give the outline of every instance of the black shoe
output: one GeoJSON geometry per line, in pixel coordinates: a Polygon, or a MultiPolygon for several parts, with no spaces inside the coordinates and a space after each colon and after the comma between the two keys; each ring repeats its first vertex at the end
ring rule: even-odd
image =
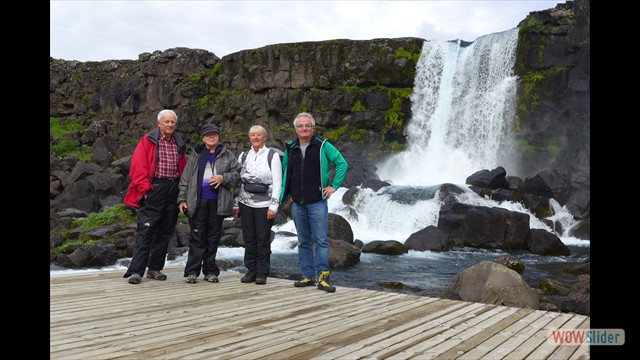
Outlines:
{"type": "Polygon", "coordinates": [[[147,273],[147,278],[159,280],[166,280],[167,278],[167,276],[161,272],[157,270],[149,270],[147,273]]]}
{"type": "Polygon", "coordinates": [[[256,281],[257,273],[255,272],[251,272],[251,271],[241,278],[241,282],[244,283],[250,283],[256,281]]]}
{"type": "Polygon", "coordinates": [[[134,273],[129,277],[128,282],[131,284],[139,284],[141,281],[141,277],[139,274],[135,273],[134,273]]]}
{"type": "Polygon", "coordinates": [[[307,278],[304,278],[300,280],[295,282],[294,281],[294,286],[297,287],[315,286],[315,281],[307,278]]]}
{"type": "Polygon", "coordinates": [[[259,284],[260,285],[266,284],[266,276],[264,275],[257,275],[255,280],[255,284],[259,284]]]}

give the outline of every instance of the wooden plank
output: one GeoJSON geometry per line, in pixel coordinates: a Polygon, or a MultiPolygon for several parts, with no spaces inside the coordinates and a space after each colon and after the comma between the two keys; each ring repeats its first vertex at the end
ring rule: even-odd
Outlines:
{"type": "Polygon", "coordinates": [[[419,337],[413,337],[405,341],[408,345],[402,351],[394,352],[385,351],[381,357],[392,359],[404,359],[417,356],[458,334],[467,329],[491,317],[500,316],[500,314],[505,311],[506,307],[498,306],[494,306],[490,308],[484,306],[481,313],[474,314],[459,321],[461,319],[455,319],[455,321],[451,321],[433,332],[433,336],[424,339],[424,333],[419,337]]]}
{"type": "MultiPolygon", "coordinates": [[[[242,348],[252,343],[258,343],[262,346],[266,346],[275,342],[287,341],[292,340],[281,336],[287,333],[287,327],[299,326],[300,324],[309,323],[309,318],[316,317],[315,325],[319,324],[323,320],[329,323],[333,321],[330,315],[339,316],[351,312],[366,311],[366,308],[358,309],[354,310],[346,304],[334,312],[325,314],[321,309],[311,309],[308,311],[303,311],[293,316],[284,316],[280,315],[267,321],[262,320],[258,323],[246,324],[249,326],[239,326],[235,331],[235,337],[222,339],[216,342],[216,347],[224,349],[223,353],[227,353],[236,348],[242,348]],[[281,324],[278,329],[273,329],[270,325],[272,322],[281,324]]],[[[216,349],[210,349],[211,345],[201,344],[203,346],[191,346],[180,351],[174,351],[166,358],[177,358],[206,350],[207,356],[212,356],[216,354],[216,349]]],[[[387,295],[392,298],[392,294],[380,294],[377,302],[370,300],[371,306],[383,306],[388,300],[387,295]]],[[[323,306],[327,305],[319,302],[314,303],[309,303],[307,297],[307,306],[323,306]]],[[[206,335],[202,328],[198,330],[201,334],[206,335]]],[[[334,303],[334,299],[330,303],[334,303]]]]}
{"type": "Polygon", "coordinates": [[[493,350],[485,355],[484,358],[491,359],[501,359],[506,356],[536,333],[539,329],[543,327],[560,315],[560,313],[554,312],[539,311],[535,311],[541,314],[541,316],[529,323],[523,328],[515,333],[510,333],[509,339],[493,350]]]}
{"type": "MultiPolygon", "coordinates": [[[[236,327],[240,327],[246,322],[254,322],[257,315],[261,315],[267,305],[276,306],[281,305],[281,298],[276,300],[255,302],[255,306],[249,306],[250,309],[238,307],[238,303],[233,304],[234,311],[226,312],[220,312],[216,315],[203,318],[200,313],[215,313],[217,305],[215,301],[211,301],[207,304],[196,307],[191,310],[183,310],[182,313],[192,313],[191,317],[185,321],[183,315],[178,313],[179,318],[171,317],[171,326],[163,320],[154,322],[152,327],[147,325],[147,317],[145,313],[128,321],[133,324],[142,323],[145,330],[135,328],[124,334],[116,329],[112,332],[107,334],[101,333],[99,337],[94,338],[100,343],[108,343],[112,345],[121,345],[136,349],[140,347],[150,347],[153,342],[165,346],[170,342],[179,342],[202,331],[202,328],[194,329],[202,321],[210,322],[221,321],[218,325],[209,326],[208,329],[215,329],[226,326],[222,321],[232,318],[236,327]],[[145,342],[141,343],[142,340],[131,339],[132,335],[142,337],[145,342]],[[178,336],[171,334],[179,334],[178,336]]],[[[298,301],[302,309],[291,308],[292,312],[279,314],[279,316],[290,317],[295,316],[295,312],[304,313],[308,310],[304,306],[310,307],[314,306],[307,295],[298,301]]],[[[315,305],[329,305],[343,296],[348,296],[348,291],[334,297],[326,296],[324,300],[316,300],[315,305]]],[[[109,349],[103,348],[90,354],[96,356],[109,349]]],[[[379,293],[374,295],[381,297],[392,296],[392,294],[379,293]]],[[[309,293],[308,288],[301,291],[309,293]]],[[[265,318],[261,321],[269,321],[269,318],[265,318]]],[[[270,294],[266,293],[263,299],[270,294]]],[[[349,301],[343,303],[348,305],[349,301]]]]}
{"type": "Polygon", "coordinates": [[[490,309],[483,304],[471,303],[466,303],[467,305],[456,310],[448,312],[439,317],[428,320],[421,319],[411,327],[396,335],[351,353],[344,356],[338,357],[338,359],[350,359],[364,357],[373,357],[384,358],[411,346],[414,341],[419,342],[425,340],[434,336],[441,332],[445,331],[449,324],[462,322],[467,319],[476,316],[480,313],[485,312],[490,309]]]}
{"type": "Polygon", "coordinates": [[[546,341],[549,335],[549,329],[562,327],[561,326],[574,316],[571,314],[562,313],[560,314],[545,326],[540,328],[533,334],[528,337],[529,338],[503,358],[507,360],[523,359],[533,352],[535,349],[546,341]]]}
{"type": "Polygon", "coordinates": [[[481,343],[472,349],[457,357],[460,360],[474,360],[484,358],[492,358],[486,355],[491,351],[497,348],[510,339],[517,333],[527,327],[533,322],[537,320],[544,315],[544,311],[531,311],[524,317],[515,321],[498,333],[493,335],[492,337],[481,343]]]}
{"type": "MultiPolygon", "coordinates": [[[[589,354],[589,344],[585,343],[579,345],[562,345],[557,347],[557,349],[547,358],[554,359],[569,359],[573,358],[574,353],[578,353],[578,358],[586,359],[579,354],[589,354]]],[[[577,317],[575,317],[582,320],[582,322],[576,326],[576,329],[590,329],[590,321],[588,317],[584,316],[577,317]]],[[[567,329],[567,326],[563,326],[563,328],[567,329]]]]}
{"type": "MultiPolygon", "coordinates": [[[[401,314],[413,308],[422,306],[422,302],[405,303],[401,306],[377,306],[361,307],[358,303],[358,308],[347,311],[342,316],[334,311],[323,311],[323,318],[310,317],[301,320],[298,324],[291,324],[285,327],[280,324],[273,326],[269,324],[263,324],[269,328],[268,335],[264,336],[253,336],[251,332],[233,340],[239,340],[219,351],[209,351],[206,355],[221,359],[230,358],[259,357],[255,353],[269,352],[273,351],[267,344],[278,346],[280,355],[285,348],[295,347],[298,352],[300,346],[304,346],[308,340],[314,343],[313,347],[317,349],[317,343],[322,342],[325,337],[345,331],[365,331],[369,322],[380,321],[387,322],[389,317],[393,317],[397,314],[401,314]],[[343,319],[339,323],[335,322],[337,318],[343,319]],[[275,339],[271,339],[275,334],[275,339]]],[[[287,352],[287,357],[292,353],[287,352]]]]}
{"type": "MultiPolygon", "coordinates": [[[[566,349],[569,348],[573,348],[570,350],[574,350],[578,347],[575,345],[568,346],[566,345],[562,346],[559,344],[555,344],[549,340],[551,335],[550,329],[546,332],[545,341],[541,344],[532,352],[525,358],[531,360],[540,359],[544,359],[549,358],[551,354],[561,347],[566,349]]],[[[563,329],[575,329],[579,326],[586,320],[585,316],[574,314],[567,314],[572,317],[560,327],[563,329]]]]}
{"type": "Polygon", "coordinates": [[[422,358],[452,359],[457,358],[464,354],[468,354],[468,349],[475,349],[481,344],[499,335],[508,326],[532,313],[533,309],[521,308],[512,308],[512,313],[506,311],[496,316],[476,325],[454,337],[429,349],[418,357],[422,358]]]}
{"type": "MultiPolygon", "coordinates": [[[[329,358],[333,359],[348,356],[352,358],[356,358],[360,357],[363,351],[367,352],[383,348],[391,343],[389,339],[395,339],[403,336],[403,333],[416,327],[424,324],[471,305],[471,303],[463,302],[457,302],[453,303],[446,303],[442,306],[434,307],[432,311],[428,311],[411,321],[379,332],[371,336],[360,339],[354,342],[350,337],[342,338],[334,344],[332,351],[322,353],[322,358],[329,358]]],[[[462,312],[458,312],[453,316],[458,316],[462,312]]],[[[461,310],[464,312],[469,310],[461,310]]]]}
{"type": "MultiPolygon", "coordinates": [[[[287,358],[308,358],[319,351],[325,352],[336,347],[335,342],[342,342],[346,338],[357,338],[368,337],[391,326],[397,326],[414,318],[420,314],[424,313],[426,307],[435,303],[434,299],[424,298],[428,301],[414,302],[399,307],[374,309],[370,307],[364,308],[362,313],[355,316],[351,314],[337,324],[333,316],[331,322],[319,327],[314,327],[312,331],[305,328],[303,323],[300,327],[287,329],[295,332],[301,341],[295,344],[289,344],[285,347],[280,347],[279,354],[287,358]]],[[[270,350],[260,346],[254,347],[254,351],[245,354],[251,357],[263,357],[270,350]]]]}
{"type": "Polygon", "coordinates": [[[572,346],[576,351],[543,343],[542,331],[561,324],[588,327],[590,318],[573,314],[564,316],[558,313],[515,308],[337,286],[337,291],[331,294],[314,288],[294,288],[292,280],[269,278],[267,285],[241,284],[239,273],[221,272],[220,283],[185,284],[182,266],[173,266],[162,270],[169,276],[165,282],[145,278],[139,285],[132,285],[122,278],[123,270],[114,270],[50,275],[50,359],[233,359],[322,359],[458,357],[462,359],[535,357],[589,359],[589,346],[572,346]]]}

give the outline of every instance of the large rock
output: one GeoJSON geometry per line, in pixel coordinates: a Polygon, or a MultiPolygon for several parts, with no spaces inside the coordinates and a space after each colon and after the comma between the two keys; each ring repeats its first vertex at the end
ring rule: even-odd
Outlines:
{"type": "Polygon", "coordinates": [[[538,309],[540,302],[536,290],[528,286],[522,278],[517,272],[497,263],[489,261],[485,261],[472,266],[457,274],[452,286],[452,293],[460,299],[464,301],[477,302],[500,305],[531,308],[538,309]]]}

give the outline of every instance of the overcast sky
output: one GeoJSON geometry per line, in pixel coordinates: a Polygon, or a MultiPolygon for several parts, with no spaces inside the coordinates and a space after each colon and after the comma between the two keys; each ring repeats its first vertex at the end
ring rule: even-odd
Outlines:
{"type": "Polygon", "coordinates": [[[271,44],[338,39],[367,40],[378,38],[416,37],[428,40],[447,40],[458,39],[473,41],[481,36],[514,28],[531,12],[549,9],[566,1],[517,0],[469,1],[444,0],[396,1],[330,1],[308,0],[304,1],[182,0],[126,0],[122,1],[106,0],[50,0],[50,56],[56,59],[90,61],[129,59],[136,60],[141,53],[178,47],[208,50],[219,57],[243,50],[258,48],[271,44]]]}

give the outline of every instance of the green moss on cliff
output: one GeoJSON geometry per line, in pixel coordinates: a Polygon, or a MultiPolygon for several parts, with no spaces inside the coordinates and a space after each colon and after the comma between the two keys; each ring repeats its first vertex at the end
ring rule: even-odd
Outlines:
{"type": "Polygon", "coordinates": [[[545,23],[539,19],[532,17],[526,24],[522,26],[518,29],[520,33],[549,33],[551,29],[551,25],[545,23]]]}
{"type": "Polygon", "coordinates": [[[518,99],[518,113],[516,125],[516,131],[520,131],[522,125],[521,120],[524,118],[537,107],[538,107],[541,101],[547,99],[547,88],[549,84],[548,78],[555,76],[563,72],[569,71],[569,68],[564,66],[554,66],[554,67],[537,72],[533,71],[529,71],[521,77],[521,95],[518,99]]]}
{"type": "Polygon", "coordinates": [[[191,106],[198,112],[203,112],[209,109],[217,101],[224,101],[225,98],[237,94],[226,92],[219,92],[217,86],[217,78],[222,71],[222,64],[219,60],[212,68],[196,72],[193,73],[187,76],[187,81],[191,86],[194,93],[194,100],[191,106]]]}
{"type": "Polygon", "coordinates": [[[346,131],[346,126],[341,126],[333,129],[327,130],[324,132],[324,136],[332,143],[336,143],[342,136],[346,131]]]}
{"type": "Polygon", "coordinates": [[[358,93],[363,94],[370,90],[366,89],[368,88],[362,88],[355,85],[347,86],[349,85],[343,85],[337,88],[346,92],[353,93],[358,93]]]}
{"type": "Polygon", "coordinates": [[[385,116],[386,124],[384,134],[388,131],[401,131],[403,127],[405,114],[402,110],[402,106],[412,93],[412,88],[395,88],[379,87],[387,90],[388,97],[392,104],[392,107],[387,110],[385,116]]]}
{"type": "Polygon", "coordinates": [[[50,134],[53,139],[50,143],[50,152],[55,154],[60,157],[63,157],[71,155],[76,157],[83,162],[90,162],[93,149],[86,146],[81,146],[77,140],[73,140],[72,132],[82,133],[86,127],[80,123],[75,121],[71,121],[66,123],[61,123],[59,118],[50,117],[50,134]]]}
{"type": "Polygon", "coordinates": [[[352,129],[351,130],[349,136],[350,141],[351,141],[358,144],[363,144],[366,139],[368,136],[368,130],[364,129],[356,128],[352,129]]]}
{"type": "Polygon", "coordinates": [[[406,150],[406,144],[401,144],[396,141],[393,141],[391,144],[391,152],[394,153],[395,153],[406,150]]]}
{"type": "Polygon", "coordinates": [[[366,111],[366,108],[361,104],[360,100],[356,100],[356,101],[351,110],[353,113],[359,112],[366,111]]]}
{"type": "Polygon", "coordinates": [[[394,58],[406,58],[409,60],[413,61],[414,64],[417,64],[418,61],[421,53],[421,49],[417,46],[413,46],[411,47],[413,48],[408,51],[403,48],[405,47],[400,47],[396,52],[394,56],[394,58]]]}

